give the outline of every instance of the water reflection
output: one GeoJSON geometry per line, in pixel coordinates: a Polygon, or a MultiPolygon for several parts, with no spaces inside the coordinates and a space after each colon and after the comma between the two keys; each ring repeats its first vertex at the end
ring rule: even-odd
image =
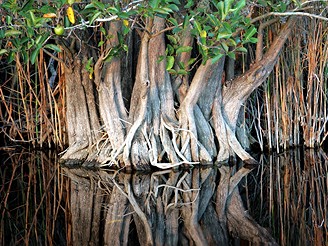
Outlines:
{"type": "Polygon", "coordinates": [[[127,174],[105,170],[93,170],[60,168],[53,153],[46,153],[13,152],[2,155],[1,170],[1,207],[0,244],[5,245],[23,244],[40,245],[54,244],[59,245],[216,245],[240,245],[246,242],[287,245],[327,245],[327,207],[328,190],[327,166],[328,158],[324,152],[294,151],[277,156],[261,157],[262,164],[256,169],[222,167],[218,168],[195,168],[191,170],[171,171],[162,171],[146,174],[137,173],[127,174]]]}
{"type": "Polygon", "coordinates": [[[288,152],[267,157],[262,156],[263,162],[268,164],[262,165],[256,174],[248,176],[247,180],[248,182],[249,194],[253,194],[258,197],[249,205],[251,211],[261,224],[271,228],[271,232],[281,245],[328,245],[328,230],[327,226],[328,216],[327,210],[328,206],[328,158],[326,152],[312,150],[300,151],[300,149],[295,149],[288,152]]]}

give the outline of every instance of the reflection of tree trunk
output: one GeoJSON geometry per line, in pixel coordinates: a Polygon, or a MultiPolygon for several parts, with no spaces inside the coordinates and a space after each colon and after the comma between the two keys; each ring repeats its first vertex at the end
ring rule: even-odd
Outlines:
{"type": "Polygon", "coordinates": [[[217,186],[217,173],[215,169],[194,169],[190,172],[183,171],[179,172],[173,172],[163,171],[150,175],[132,174],[134,175],[119,173],[114,175],[103,172],[95,173],[86,177],[82,171],[68,171],[69,176],[72,180],[72,191],[71,200],[74,242],[93,243],[102,242],[106,245],[127,245],[132,236],[129,231],[137,230],[135,236],[141,245],[230,245],[228,232],[232,232],[234,236],[242,238],[251,242],[264,243],[275,245],[275,241],[267,231],[256,223],[250,216],[246,214],[239,193],[237,186],[241,179],[251,171],[243,167],[232,175],[232,170],[228,167],[219,168],[220,180],[217,186]],[[101,207],[105,208],[105,213],[100,213],[101,207]],[[103,235],[103,239],[99,239],[95,235],[103,235]],[[106,206],[101,205],[101,201],[106,201],[106,206]],[[104,225],[101,229],[102,220],[104,220],[104,225]],[[134,224],[130,223],[133,218],[134,224]]]}
{"type": "Polygon", "coordinates": [[[71,180],[71,205],[72,227],[72,231],[73,245],[99,245],[100,241],[99,242],[100,224],[101,219],[102,199],[101,190],[98,189],[97,184],[94,179],[88,177],[88,171],[81,170],[75,169],[65,169],[65,172],[71,180]]]}
{"type": "Polygon", "coordinates": [[[110,198],[109,199],[109,203],[106,207],[107,215],[105,219],[104,234],[104,245],[109,245],[113,246],[120,245],[127,245],[128,234],[129,230],[129,226],[131,218],[131,215],[126,215],[129,213],[128,204],[128,199],[124,196],[123,196],[121,191],[119,190],[117,186],[114,186],[111,192],[110,198]]]}
{"type": "Polygon", "coordinates": [[[235,188],[231,195],[231,197],[228,205],[227,214],[228,226],[231,233],[239,237],[255,243],[259,244],[266,241],[266,245],[278,245],[269,233],[265,229],[255,222],[253,218],[248,214],[244,207],[238,190],[235,188]]]}

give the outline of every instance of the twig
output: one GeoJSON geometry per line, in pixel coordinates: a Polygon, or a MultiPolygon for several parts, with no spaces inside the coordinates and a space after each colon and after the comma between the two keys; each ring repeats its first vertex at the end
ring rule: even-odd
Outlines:
{"type": "Polygon", "coordinates": [[[48,51],[46,49],[42,48],[43,52],[44,52],[52,58],[58,62],[64,65],[67,70],[68,68],[67,66],[63,60],[55,56],[48,51]]]}

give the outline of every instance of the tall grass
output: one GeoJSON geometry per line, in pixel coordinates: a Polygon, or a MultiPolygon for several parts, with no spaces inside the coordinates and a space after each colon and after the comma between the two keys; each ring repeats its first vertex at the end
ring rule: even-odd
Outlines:
{"type": "MultiPolygon", "coordinates": [[[[310,148],[314,148],[322,145],[328,135],[328,34],[328,24],[314,19],[300,19],[297,31],[289,38],[285,47],[281,54],[273,72],[265,83],[251,97],[248,103],[248,113],[252,115],[251,119],[257,119],[258,124],[249,123],[256,134],[254,134],[261,148],[273,149],[280,152],[294,146],[304,145],[310,148]]],[[[272,33],[278,30],[274,25],[268,28],[266,40],[267,46],[270,45],[272,33]]]]}
{"type": "Polygon", "coordinates": [[[53,67],[50,57],[44,57],[44,53],[41,51],[39,57],[39,61],[38,65],[22,64],[20,55],[16,53],[15,65],[9,69],[6,67],[0,68],[2,74],[4,74],[5,79],[0,86],[0,95],[2,103],[0,114],[1,130],[5,135],[5,139],[12,143],[25,143],[37,147],[45,147],[50,148],[55,146],[62,149],[66,142],[65,129],[65,103],[64,78],[61,66],[56,65],[57,75],[54,79],[54,85],[50,84],[49,64],[53,67]]]}

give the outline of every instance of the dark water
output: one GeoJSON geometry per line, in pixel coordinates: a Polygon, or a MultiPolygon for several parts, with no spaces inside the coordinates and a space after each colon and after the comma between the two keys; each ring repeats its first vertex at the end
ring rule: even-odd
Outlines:
{"type": "Polygon", "coordinates": [[[188,170],[175,171],[167,170],[145,174],[139,173],[128,174],[106,170],[71,169],[60,167],[55,153],[3,151],[1,157],[0,222],[0,245],[190,245],[249,245],[259,243],[275,245],[328,245],[327,211],[328,205],[328,158],[326,153],[319,151],[295,149],[282,154],[259,157],[261,165],[251,170],[240,166],[213,168],[195,168],[188,170]]]}

